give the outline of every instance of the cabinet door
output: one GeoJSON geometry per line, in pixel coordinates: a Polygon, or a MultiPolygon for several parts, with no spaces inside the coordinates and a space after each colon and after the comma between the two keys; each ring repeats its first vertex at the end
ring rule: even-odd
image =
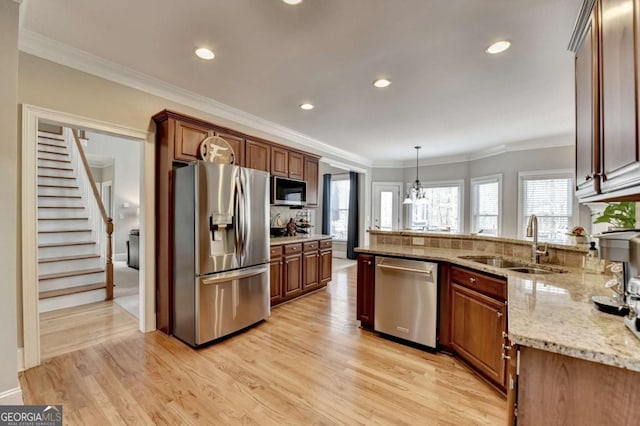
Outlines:
{"type": "Polygon", "coordinates": [[[270,260],[270,295],[271,307],[281,302],[283,298],[283,261],[281,258],[270,260]]]}
{"type": "Polygon", "coordinates": [[[319,285],[318,275],[319,269],[319,254],[318,250],[308,252],[303,253],[303,290],[316,287],[319,285]]]}
{"type": "Polygon", "coordinates": [[[240,166],[245,166],[244,159],[245,142],[243,138],[225,133],[221,133],[217,132],[216,135],[222,138],[227,141],[233,150],[234,160],[234,164],[240,166]]]}
{"type": "Polygon", "coordinates": [[[271,175],[277,176],[288,177],[289,173],[288,158],[288,151],[279,147],[273,146],[271,149],[271,175]]]}
{"type": "Polygon", "coordinates": [[[504,341],[502,335],[505,330],[505,304],[457,284],[453,282],[451,290],[451,323],[452,341],[451,345],[458,354],[488,378],[504,389],[505,383],[505,374],[506,364],[503,355],[502,345],[504,341]]]}
{"type": "Polygon", "coordinates": [[[375,284],[374,279],[374,256],[360,254],[357,260],[357,318],[361,323],[361,327],[369,329],[373,329],[374,323],[375,284]]]}
{"type": "Polygon", "coordinates": [[[320,284],[325,284],[331,281],[332,275],[332,250],[330,249],[320,250],[319,275],[319,280],[320,284]]]}
{"type": "Polygon", "coordinates": [[[213,131],[207,128],[186,122],[176,120],[175,123],[174,160],[188,162],[200,159],[199,152],[200,143],[208,137],[214,135],[213,131]]]}
{"type": "Polygon", "coordinates": [[[306,205],[309,207],[317,207],[318,203],[319,164],[318,159],[311,157],[304,157],[304,179],[307,183],[307,201],[306,205]]]}
{"type": "Polygon", "coordinates": [[[288,157],[288,176],[291,178],[300,179],[304,179],[304,157],[302,154],[294,152],[289,152],[288,157]]]}
{"type": "Polygon", "coordinates": [[[602,125],[602,193],[640,184],[640,159],[638,145],[636,123],[638,110],[636,103],[637,88],[636,83],[635,49],[636,29],[634,25],[634,17],[638,4],[638,0],[601,0],[600,58],[602,125]]]}
{"type": "Polygon", "coordinates": [[[283,297],[287,299],[292,298],[300,294],[302,290],[302,253],[297,253],[299,254],[288,255],[284,257],[283,293],[283,297]]]}
{"type": "Polygon", "coordinates": [[[594,195],[599,192],[600,181],[599,176],[599,110],[597,68],[597,25],[595,19],[595,10],[591,16],[582,45],[576,54],[575,63],[575,91],[576,113],[576,189],[578,197],[594,195]]]}
{"type": "Polygon", "coordinates": [[[249,140],[247,138],[245,148],[245,163],[246,167],[268,172],[270,171],[271,149],[269,145],[260,142],[249,140]]]}

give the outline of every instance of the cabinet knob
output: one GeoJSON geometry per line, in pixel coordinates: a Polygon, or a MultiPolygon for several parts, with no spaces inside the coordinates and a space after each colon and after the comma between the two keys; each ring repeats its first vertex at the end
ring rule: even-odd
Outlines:
{"type": "Polygon", "coordinates": [[[496,312],[498,318],[500,318],[504,315],[503,314],[502,312],[496,312]]]}
{"type": "Polygon", "coordinates": [[[506,339],[507,337],[508,339],[508,335],[507,333],[503,331],[502,333],[502,337],[506,339]]]}
{"type": "Polygon", "coordinates": [[[469,280],[471,283],[475,283],[477,281],[476,278],[470,277],[469,280]]]}
{"type": "Polygon", "coordinates": [[[503,342],[502,347],[502,349],[505,350],[511,350],[512,347],[508,345],[505,345],[503,342]]]}
{"type": "Polygon", "coordinates": [[[367,264],[370,265],[373,263],[371,261],[367,261],[367,264]]]}
{"type": "Polygon", "coordinates": [[[512,358],[511,357],[502,353],[501,357],[502,357],[503,360],[507,360],[512,358]]]}

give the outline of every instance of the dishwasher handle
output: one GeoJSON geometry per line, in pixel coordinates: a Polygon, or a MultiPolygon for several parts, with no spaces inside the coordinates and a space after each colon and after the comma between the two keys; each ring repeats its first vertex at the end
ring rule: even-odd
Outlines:
{"type": "Polygon", "coordinates": [[[402,271],[411,272],[415,273],[422,274],[429,276],[432,274],[432,270],[424,270],[412,268],[409,268],[384,264],[382,262],[377,264],[377,266],[383,269],[397,270],[402,271]]]}

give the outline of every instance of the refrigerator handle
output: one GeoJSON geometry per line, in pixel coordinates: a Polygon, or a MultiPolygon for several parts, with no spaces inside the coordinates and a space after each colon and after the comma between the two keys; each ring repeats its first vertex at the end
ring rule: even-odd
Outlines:
{"type": "Polygon", "coordinates": [[[242,218],[242,226],[241,230],[242,234],[241,236],[242,240],[242,254],[244,255],[247,240],[248,218],[248,214],[247,203],[245,182],[243,178],[245,177],[244,173],[240,176],[240,181],[242,192],[242,205],[241,203],[243,213],[242,218]]]}
{"type": "Polygon", "coordinates": [[[234,220],[233,218],[235,236],[236,250],[236,255],[240,256],[241,252],[241,243],[240,232],[241,222],[240,215],[241,193],[239,182],[237,178],[235,184],[234,205],[234,220]]]}

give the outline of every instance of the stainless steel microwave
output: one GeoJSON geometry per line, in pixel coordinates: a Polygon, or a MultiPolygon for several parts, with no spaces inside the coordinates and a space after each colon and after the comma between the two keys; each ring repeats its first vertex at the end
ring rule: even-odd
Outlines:
{"type": "Polygon", "coordinates": [[[271,189],[271,204],[276,205],[303,206],[306,204],[307,188],[307,182],[302,180],[293,179],[276,176],[273,175],[271,189]]]}

